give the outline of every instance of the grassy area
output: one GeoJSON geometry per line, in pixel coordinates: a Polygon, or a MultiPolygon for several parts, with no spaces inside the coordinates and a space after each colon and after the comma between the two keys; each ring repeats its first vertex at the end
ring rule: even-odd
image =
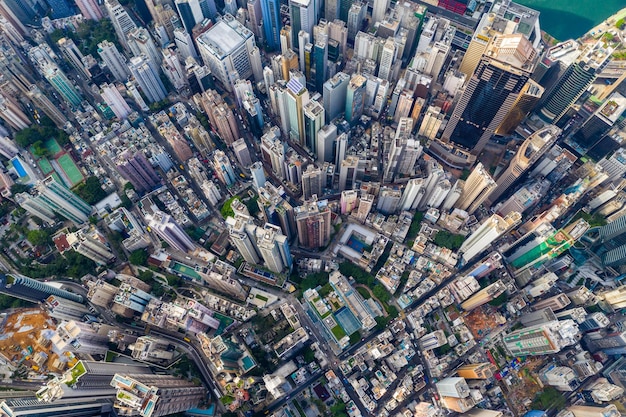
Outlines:
{"type": "Polygon", "coordinates": [[[69,386],[73,386],[80,377],[86,373],[86,370],[82,362],[79,361],[71,370],[70,372],[71,372],[72,379],[66,383],[69,386]]]}
{"type": "Polygon", "coordinates": [[[331,331],[334,336],[338,341],[345,337],[346,335],[345,331],[338,325],[331,329],[331,331]]]}
{"type": "Polygon", "coordinates": [[[259,294],[257,294],[256,293],[255,298],[260,300],[264,302],[267,302],[268,300],[268,298],[259,294]]]}
{"type": "Polygon", "coordinates": [[[579,210],[575,216],[574,216],[570,222],[571,225],[579,219],[584,219],[591,227],[602,226],[607,224],[606,218],[599,214],[592,215],[581,210],[579,210]]]}
{"type": "Polygon", "coordinates": [[[544,390],[538,393],[531,405],[531,408],[537,410],[546,410],[549,408],[553,408],[559,410],[563,408],[566,404],[566,400],[562,393],[550,386],[546,386],[544,390]]]}
{"type": "Polygon", "coordinates": [[[118,354],[112,351],[107,351],[105,358],[105,362],[113,362],[113,361],[118,355],[118,354]]]}
{"type": "Polygon", "coordinates": [[[371,298],[370,292],[365,288],[359,287],[358,286],[357,291],[364,299],[368,299],[371,298]]]}

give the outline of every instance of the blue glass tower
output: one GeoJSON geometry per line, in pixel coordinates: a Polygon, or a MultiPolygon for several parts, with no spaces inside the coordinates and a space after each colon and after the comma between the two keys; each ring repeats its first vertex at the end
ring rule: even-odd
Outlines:
{"type": "Polygon", "coordinates": [[[261,0],[261,5],[263,20],[263,24],[266,42],[269,49],[276,50],[280,48],[280,32],[281,28],[280,11],[280,0],[261,0]]]}
{"type": "Polygon", "coordinates": [[[45,299],[52,295],[56,296],[80,303],[84,301],[82,296],[57,288],[45,283],[26,277],[18,275],[10,275],[0,274],[0,292],[19,298],[35,301],[40,301],[45,299]]]}

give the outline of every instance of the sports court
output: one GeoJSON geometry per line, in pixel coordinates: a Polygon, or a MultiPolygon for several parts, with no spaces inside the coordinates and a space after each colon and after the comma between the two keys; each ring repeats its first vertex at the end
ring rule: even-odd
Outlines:
{"type": "Polygon", "coordinates": [[[72,187],[77,184],[81,182],[84,178],[81,172],[72,159],[69,154],[64,154],[57,159],[58,164],[70,183],[69,186],[72,187]]]}
{"type": "Polygon", "coordinates": [[[346,334],[351,335],[362,327],[358,320],[350,310],[344,306],[336,312],[334,315],[338,323],[344,330],[346,334]]]}

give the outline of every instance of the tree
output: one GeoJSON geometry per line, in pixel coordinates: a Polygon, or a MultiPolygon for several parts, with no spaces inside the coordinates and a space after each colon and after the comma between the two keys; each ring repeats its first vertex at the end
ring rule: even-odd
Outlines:
{"type": "Polygon", "coordinates": [[[28,231],[27,236],[27,240],[34,245],[38,246],[43,245],[50,243],[50,236],[49,232],[45,229],[41,229],[37,230],[32,230],[28,231]]]}
{"type": "Polygon", "coordinates": [[[17,194],[27,192],[30,188],[28,185],[19,183],[14,183],[11,187],[10,189],[12,194],[17,194]]]}
{"type": "Polygon", "coordinates": [[[234,196],[227,200],[225,202],[220,210],[220,212],[225,219],[228,217],[232,217],[234,216],[234,212],[231,207],[232,202],[236,199],[238,200],[238,197],[234,196]]]}
{"type": "Polygon", "coordinates": [[[436,233],[434,240],[434,243],[438,246],[447,248],[452,250],[456,250],[460,248],[464,241],[465,237],[461,235],[454,234],[444,230],[441,230],[436,233]]]}
{"type": "Polygon", "coordinates": [[[148,255],[147,251],[143,249],[141,249],[132,252],[129,257],[129,262],[134,265],[140,266],[144,266],[147,265],[148,255]]]}
{"type": "Polygon", "coordinates": [[[94,176],[90,176],[85,179],[84,183],[78,185],[74,187],[73,192],[81,198],[88,204],[94,204],[106,198],[107,194],[102,188],[100,182],[98,178],[94,176]]]}

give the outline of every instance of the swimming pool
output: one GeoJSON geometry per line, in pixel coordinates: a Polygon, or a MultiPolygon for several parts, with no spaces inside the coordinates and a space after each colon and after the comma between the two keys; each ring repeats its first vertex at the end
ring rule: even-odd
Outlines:
{"type": "Polygon", "coordinates": [[[28,175],[22,164],[20,160],[16,158],[12,158],[11,162],[17,173],[20,178],[22,177],[26,177],[28,175]]]}

